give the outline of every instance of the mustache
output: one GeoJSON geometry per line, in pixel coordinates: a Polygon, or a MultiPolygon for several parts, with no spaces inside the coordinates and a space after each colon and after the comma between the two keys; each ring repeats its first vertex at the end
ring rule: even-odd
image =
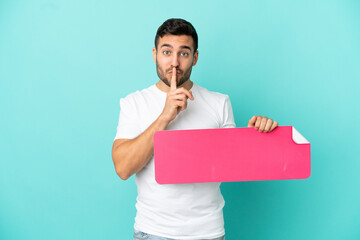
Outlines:
{"type": "MultiPolygon", "coordinates": [[[[183,72],[183,71],[177,68],[176,67],[176,72],[179,72],[181,75],[183,72]]],[[[171,69],[167,70],[168,73],[170,73],[170,70],[171,72],[173,68],[169,68],[171,69]]]]}

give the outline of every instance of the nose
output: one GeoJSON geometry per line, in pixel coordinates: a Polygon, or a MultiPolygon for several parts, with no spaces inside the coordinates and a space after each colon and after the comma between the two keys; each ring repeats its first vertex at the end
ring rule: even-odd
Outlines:
{"type": "Polygon", "coordinates": [[[171,67],[173,68],[174,67],[178,68],[179,66],[179,60],[177,54],[174,54],[172,58],[172,63],[171,61],[172,65],[171,67]]]}

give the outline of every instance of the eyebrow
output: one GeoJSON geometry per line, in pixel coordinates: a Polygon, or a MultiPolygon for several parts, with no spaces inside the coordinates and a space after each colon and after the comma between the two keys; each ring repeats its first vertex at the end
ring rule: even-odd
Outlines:
{"type": "MultiPolygon", "coordinates": [[[[168,47],[173,48],[173,46],[169,44],[165,44],[167,43],[163,44],[159,47],[161,48],[164,47],[168,47]]],[[[191,52],[191,48],[190,47],[186,45],[183,45],[179,47],[182,49],[189,49],[191,52]]]]}

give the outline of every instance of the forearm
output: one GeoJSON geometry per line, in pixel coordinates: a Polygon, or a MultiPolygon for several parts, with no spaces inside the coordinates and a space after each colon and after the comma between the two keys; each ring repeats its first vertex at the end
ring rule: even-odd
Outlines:
{"type": "Polygon", "coordinates": [[[165,130],[169,122],[160,115],[144,132],[137,137],[128,141],[118,144],[114,143],[113,154],[113,159],[116,171],[119,176],[124,180],[128,179],[131,176],[142,169],[148,162],[151,158],[153,154],[154,147],[153,146],[153,137],[156,131],[165,130]]]}

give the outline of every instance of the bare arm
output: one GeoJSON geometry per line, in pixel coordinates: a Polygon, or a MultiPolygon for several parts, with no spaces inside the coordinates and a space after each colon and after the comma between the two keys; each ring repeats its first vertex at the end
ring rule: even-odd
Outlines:
{"type": "Polygon", "coordinates": [[[153,153],[153,136],[156,131],[166,129],[168,122],[164,118],[160,116],[154,123],[140,135],[133,139],[116,139],[113,144],[112,151],[112,157],[114,164],[116,172],[121,179],[126,180],[132,175],[141,170],[148,162],[151,158],[153,153]]]}
{"type": "Polygon", "coordinates": [[[156,131],[165,130],[169,123],[174,119],[180,111],[185,110],[187,106],[187,98],[194,99],[192,93],[184,88],[176,89],[176,70],[173,70],[173,75],[171,81],[171,89],[167,94],[165,106],[162,113],[160,115],[141,135],[133,139],[118,139],[114,141],[112,151],[112,157],[116,172],[121,179],[125,180],[142,169],[146,165],[153,155],[153,137],[156,131]]]}

